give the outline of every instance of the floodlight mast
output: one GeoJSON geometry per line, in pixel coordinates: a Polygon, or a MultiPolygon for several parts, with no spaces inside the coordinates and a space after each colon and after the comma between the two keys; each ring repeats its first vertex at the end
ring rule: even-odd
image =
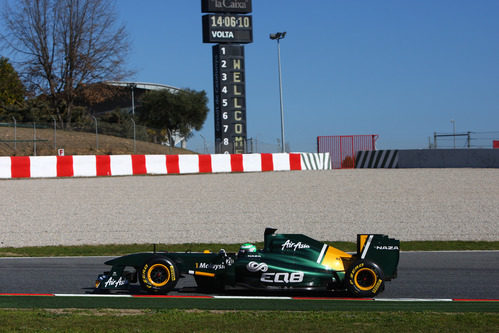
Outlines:
{"type": "Polygon", "coordinates": [[[280,102],[281,124],[281,152],[284,153],[285,151],[285,146],[284,123],[283,103],[282,84],[281,66],[280,55],[280,40],[286,37],[286,32],[278,32],[276,33],[271,33],[269,36],[271,40],[275,40],[277,41],[278,53],[278,64],[279,82],[280,102]]]}

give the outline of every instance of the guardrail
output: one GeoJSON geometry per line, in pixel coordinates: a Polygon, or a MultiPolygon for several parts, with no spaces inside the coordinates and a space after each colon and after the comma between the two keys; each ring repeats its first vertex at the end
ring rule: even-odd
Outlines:
{"type": "Polygon", "coordinates": [[[329,154],[301,153],[278,153],[274,154],[219,154],[197,155],[85,155],[63,156],[22,156],[0,157],[0,178],[41,178],[74,177],[119,176],[148,174],[153,175],[211,173],[263,172],[274,171],[317,170],[331,169],[329,154]]]}

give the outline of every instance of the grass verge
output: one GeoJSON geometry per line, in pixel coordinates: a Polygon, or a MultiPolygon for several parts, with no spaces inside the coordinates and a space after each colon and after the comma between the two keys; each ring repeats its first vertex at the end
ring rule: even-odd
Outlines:
{"type": "Polygon", "coordinates": [[[37,308],[60,309],[68,308],[91,309],[105,308],[110,309],[134,309],[138,310],[149,309],[181,309],[188,310],[193,309],[213,311],[271,311],[275,310],[284,311],[355,311],[378,312],[397,312],[401,311],[410,312],[456,312],[461,313],[470,312],[499,313],[499,302],[495,301],[395,301],[387,300],[383,301],[361,300],[321,299],[282,299],[269,298],[265,299],[255,298],[235,298],[229,299],[209,298],[173,297],[128,297],[104,296],[95,297],[81,296],[0,296],[0,308],[37,308]]]}
{"type": "MultiPolygon", "coordinates": [[[[130,253],[141,252],[148,252],[153,250],[153,244],[135,244],[121,245],[113,244],[110,245],[55,246],[31,247],[14,248],[10,247],[0,248],[0,257],[39,257],[62,256],[116,256],[130,253]]],[[[492,241],[488,242],[482,241],[409,241],[401,243],[401,251],[444,251],[467,250],[499,250],[499,241],[492,241]]],[[[240,244],[226,244],[186,243],[184,244],[159,244],[155,246],[158,251],[181,252],[189,250],[194,252],[208,250],[215,252],[222,248],[229,252],[237,252],[239,248],[240,244]]],[[[338,248],[348,252],[356,252],[356,244],[349,242],[326,242],[338,248]]],[[[257,248],[263,248],[263,242],[256,243],[257,248]]]]}
{"type": "Polygon", "coordinates": [[[55,310],[41,310],[32,309],[18,311],[0,310],[1,331],[105,332],[139,331],[158,332],[296,332],[325,332],[333,330],[343,332],[424,332],[428,331],[443,332],[496,332],[499,325],[499,316],[491,313],[469,313],[397,312],[336,312],[314,311],[310,312],[254,311],[242,311],[166,310],[77,310],[73,309],[55,310]]]}

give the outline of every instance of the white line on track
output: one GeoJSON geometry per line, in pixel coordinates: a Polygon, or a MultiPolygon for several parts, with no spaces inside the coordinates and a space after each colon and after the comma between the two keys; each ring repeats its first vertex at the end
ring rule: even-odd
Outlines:
{"type": "Polygon", "coordinates": [[[222,299],[269,299],[284,300],[293,299],[292,297],[278,296],[213,296],[213,298],[222,299]]]}

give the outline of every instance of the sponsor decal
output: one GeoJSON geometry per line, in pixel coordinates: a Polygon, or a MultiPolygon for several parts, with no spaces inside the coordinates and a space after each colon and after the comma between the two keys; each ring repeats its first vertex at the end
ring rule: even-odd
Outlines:
{"type": "Polygon", "coordinates": [[[118,288],[122,286],[127,284],[128,282],[125,278],[124,280],[121,276],[118,280],[113,279],[113,277],[111,277],[104,283],[104,287],[106,288],[111,287],[118,288]]]}
{"type": "Polygon", "coordinates": [[[397,246],[374,246],[375,249],[380,250],[399,250],[399,247],[397,246]]]}
{"type": "Polygon", "coordinates": [[[226,268],[224,264],[223,263],[219,264],[210,264],[202,262],[200,263],[196,263],[196,268],[203,269],[220,270],[222,270],[226,268]]]}
{"type": "Polygon", "coordinates": [[[270,283],[297,283],[302,282],[304,277],[304,273],[302,272],[294,272],[292,273],[283,272],[279,273],[263,273],[260,280],[261,282],[270,283]]]}
{"type": "Polygon", "coordinates": [[[234,38],[234,33],[231,31],[211,31],[212,37],[215,38],[234,38]]]}
{"type": "Polygon", "coordinates": [[[375,285],[373,289],[372,288],[372,293],[376,294],[382,283],[382,280],[380,279],[379,278],[375,285]]]}
{"type": "Polygon", "coordinates": [[[170,269],[172,280],[175,281],[175,271],[173,265],[170,265],[170,269]]]}
{"type": "Polygon", "coordinates": [[[246,9],[247,7],[247,1],[226,0],[225,0],[215,0],[214,3],[215,7],[220,8],[220,7],[224,8],[241,9],[246,9]]]}
{"type": "Polygon", "coordinates": [[[361,268],[364,267],[364,263],[361,263],[359,264],[353,268],[350,274],[349,279],[350,284],[352,285],[355,283],[353,283],[355,272],[361,268]]]}
{"type": "Polygon", "coordinates": [[[267,272],[268,270],[268,265],[265,263],[259,263],[252,261],[246,265],[248,271],[252,272],[256,272],[260,271],[263,272],[267,272]]]}
{"type": "Polygon", "coordinates": [[[151,286],[146,276],[147,268],[148,270],[149,266],[147,263],[146,265],[144,265],[141,276],[142,280],[143,281],[144,281],[147,288],[151,288],[151,286]]]}
{"type": "Polygon", "coordinates": [[[303,243],[300,242],[296,243],[295,243],[290,240],[286,240],[286,242],[282,244],[282,251],[284,251],[284,249],[293,249],[293,251],[295,251],[301,249],[305,249],[310,248],[310,245],[303,243]]]}

